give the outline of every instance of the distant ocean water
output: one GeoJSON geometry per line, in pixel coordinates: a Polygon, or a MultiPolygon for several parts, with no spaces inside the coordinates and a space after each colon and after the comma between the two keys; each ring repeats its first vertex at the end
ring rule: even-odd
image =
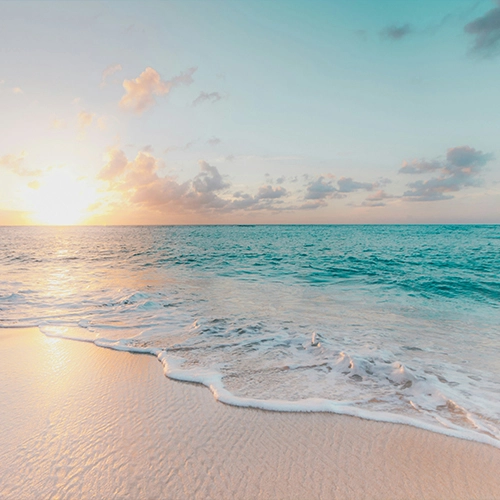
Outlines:
{"type": "Polygon", "coordinates": [[[403,423],[500,446],[500,226],[421,225],[411,226],[326,226],[216,226],[152,227],[0,227],[0,327],[37,326],[47,335],[95,342],[99,346],[155,354],[164,364],[168,377],[204,383],[224,403],[287,411],[330,411],[379,420],[403,423]]]}

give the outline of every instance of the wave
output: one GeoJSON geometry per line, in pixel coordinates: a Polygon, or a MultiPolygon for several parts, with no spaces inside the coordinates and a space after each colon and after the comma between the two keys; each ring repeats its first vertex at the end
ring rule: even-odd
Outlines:
{"type": "MultiPolygon", "coordinates": [[[[174,380],[201,384],[208,388],[216,400],[229,405],[272,411],[301,412],[327,412],[348,415],[372,420],[404,424],[455,437],[485,443],[500,448],[500,404],[495,404],[480,396],[473,401],[457,402],[464,390],[463,379],[458,382],[449,380],[442,374],[412,368],[399,361],[393,361],[393,356],[387,350],[371,356],[326,350],[323,345],[324,339],[316,334],[302,345],[304,351],[320,351],[327,356],[295,359],[295,363],[230,373],[219,363],[204,367],[199,351],[204,349],[203,345],[174,344],[170,347],[155,347],[140,337],[129,339],[112,339],[100,337],[98,332],[87,329],[87,324],[81,322],[78,326],[46,325],[40,327],[41,332],[47,336],[93,343],[97,346],[120,351],[153,355],[163,364],[165,376],[174,380]],[[242,394],[241,386],[226,382],[236,377],[244,379],[244,386],[255,381],[258,373],[268,382],[274,373],[286,374],[288,388],[300,379],[307,378],[307,384],[296,389],[293,399],[273,397],[257,397],[242,394]],[[313,382],[311,376],[319,373],[334,375],[337,383],[346,385],[338,394],[345,397],[336,399],[324,397],[302,397],[301,392],[313,382]],[[369,384],[366,391],[355,390],[364,382],[369,384]],[[185,356],[194,352],[198,356],[195,362],[185,356]],[[288,377],[294,371],[298,378],[288,377]],[[475,404],[475,410],[470,410],[471,404],[475,404]]],[[[223,340],[217,344],[210,345],[210,350],[241,348],[249,350],[254,346],[262,346],[262,340],[240,344],[223,340]]],[[[272,346],[273,350],[290,346],[283,338],[272,346]]],[[[470,380],[484,383],[480,376],[461,374],[470,380]]],[[[417,347],[406,346],[406,350],[415,352],[424,351],[417,347]]],[[[456,378],[457,374],[449,372],[446,376],[456,378]]]]}

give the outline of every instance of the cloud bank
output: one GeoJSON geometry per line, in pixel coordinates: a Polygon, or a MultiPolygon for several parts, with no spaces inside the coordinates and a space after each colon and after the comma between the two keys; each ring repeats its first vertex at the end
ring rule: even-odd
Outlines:
{"type": "Polygon", "coordinates": [[[244,209],[259,210],[268,210],[281,209],[281,199],[289,194],[283,186],[262,185],[254,196],[243,192],[229,193],[231,184],[219,171],[216,167],[203,160],[199,161],[199,173],[191,179],[180,183],[175,177],[158,175],[163,163],[146,151],[140,151],[134,160],[129,161],[122,150],[112,147],[108,152],[107,162],[99,173],[98,178],[107,183],[107,190],[121,195],[126,203],[150,210],[168,212],[226,213],[244,209]]]}

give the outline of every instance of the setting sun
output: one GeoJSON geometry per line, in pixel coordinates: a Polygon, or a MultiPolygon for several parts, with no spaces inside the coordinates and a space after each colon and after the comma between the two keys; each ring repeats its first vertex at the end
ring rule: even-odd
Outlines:
{"type": "Polygon", "coordinates": [[[85,179],[78,179],[65,170],[55,169],[48,173],[33,187],[30,196],[32,207],[32,219],[37,223],[47,225],[72,225],[84,222],[87,207],[95,200],[95,194],[88,185],[85,179]]]}

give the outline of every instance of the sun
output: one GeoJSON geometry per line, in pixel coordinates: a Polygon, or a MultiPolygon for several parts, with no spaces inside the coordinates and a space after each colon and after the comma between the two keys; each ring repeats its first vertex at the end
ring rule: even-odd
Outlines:
{"type": "Polygon", "coordinates": [[[30,193],[28,202],[31,208],[32,218],[37,224],[48,225],[74,225],[84,222],[87,212],[88,206],[94,202],[96,197],[96,192],[92,190],[84,179],[79,179],[66,170],[60,169],[53,169],[43,176],[30,193]]]}

